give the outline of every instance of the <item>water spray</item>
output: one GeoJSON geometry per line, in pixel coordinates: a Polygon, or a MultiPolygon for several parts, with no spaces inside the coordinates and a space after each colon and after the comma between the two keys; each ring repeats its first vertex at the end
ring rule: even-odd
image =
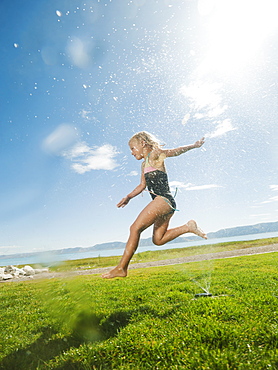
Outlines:
{"type": "Polygon", "coordinates": [[[212,297],[212,295],[209,291],[209,286],[207,286],[207,289],[202,286],[199,282],[194,279],[192,279],[193,282],[200,287],[203,291],[203,293],[199,293],[195,294],[195,298],[206,297],[212,297]]]}

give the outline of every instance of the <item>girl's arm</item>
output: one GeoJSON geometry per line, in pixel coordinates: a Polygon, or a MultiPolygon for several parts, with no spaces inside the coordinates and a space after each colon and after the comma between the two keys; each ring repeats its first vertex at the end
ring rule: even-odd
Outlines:
{"type": "Polygon", "coordinates": [[[117,205],[118,208],[123,207],[128,204],[129,200],[140,194],[146,187],[145,177],[144,176],[143,171],[142,169],[141,177],[141,181],[139,185],[130,193],[120,201],[117,205]]]}
{"type": "Polygon", "coordinates": [[[169,157],[178,156],[190,150],[195,148],[199,148],[204,144],[205,140],[204,136],[203,138],[197,141],[193,144],[176,148],[175,149],[163,150],[165,157],[169,157]]]}

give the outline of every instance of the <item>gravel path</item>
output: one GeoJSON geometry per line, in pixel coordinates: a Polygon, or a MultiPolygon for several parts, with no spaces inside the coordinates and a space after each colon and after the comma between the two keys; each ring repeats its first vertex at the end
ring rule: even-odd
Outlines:
{"type": "MultiPolygon", "coordinates": [[[[162,266],[171,265],[194,262],[236,257],[254,255],[274,252],[278,252],[278,244],[272,244],[270,245],[233,250],[234,251],[226,251],[215,253],[211,253],[191,256],[165,260],[149,262],[141,263],[134,263],[130,265],[129,270],[141,268],[162,266]]],[[[79,270],[68,272],[51,272],[39,274],[33,276],[32,280],[36,279],[47,278],[53,278],[70,277],[82,275],[101,274],[109,271],[113,267],[107,267],[105,268],[100,268],[84,270],[79,270]]],[[[30,277],[22,277],[16,279],[6,280],[16,282],[30,280],[30,277]]]]}
{"type": "MultiPolygon", "coordinates": [[[[264,246],[241,249],[230,251],[226,251],[215,253],[211,253],[177,258],[158,261],[149,262],[141,263],[134,263],[129,265],[129,270],[141,268],[163,266],[194,262],[212,260],[216,259],[229,258],[252,255],[261,254],[265,253],[278,252],[278,244],[273,244],[264,246]]],[[[75,272],[79,275],[88,274],[98,274],[103,273],[108,271],[112,268],[110,267],[100,268],[75,272]]]]}

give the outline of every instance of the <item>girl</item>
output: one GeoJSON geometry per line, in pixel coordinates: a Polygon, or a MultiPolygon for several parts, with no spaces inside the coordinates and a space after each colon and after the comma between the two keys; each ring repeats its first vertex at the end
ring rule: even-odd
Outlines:
{"type": "Polygon", "coordinates": [[[192,144],[174,149],[162,149],[157,139],[150,134],[144,131],[136,134],[129,140],[129,146],[131,150],[131,154],[138,160],[144,159],[142,164],[140,184],[117,204],[117,207],[123,207],[127,205],[131,199],[138,195],[147,187],[148,190],[153,200],[144,208],[130,228],[130,235],[128,240],[122,257],[118,265],[109,272],[102,275],[103,278],[126,277],[129,263],[138,246],[139,240],[142,232],[153,224],[153,243],[156,245],[162,245],[174,239],[183,234],[190,232],[207,239],[206,234],[199,228],[194,220],[192,220],[181,226],[168,230],[169,221],[173,215],[176,208],[175,200],[170,192],[164,161],[167,157],[171,157],[180,155],[192,149],[201,147],[204,143],[204,138],[192,144]]]}

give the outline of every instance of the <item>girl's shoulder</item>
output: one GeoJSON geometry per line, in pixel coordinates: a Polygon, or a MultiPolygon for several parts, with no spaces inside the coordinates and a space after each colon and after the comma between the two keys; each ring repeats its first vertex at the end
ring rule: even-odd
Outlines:
{"type": "Polygon", "coordinates": [[[164,159],[165,161],[166,156],[163,150],[159,148],[155,148],[150,154],[149,160],[149,164],[155,168],[165,172],[164,159]]]}
{"type": "Polygon", "coordinates": [[[164,153],[163,149],[159,148],[154,148],[150,153],[150,158],[153,160],[157,160],[161,158],[164,154],[164,153]]]}

